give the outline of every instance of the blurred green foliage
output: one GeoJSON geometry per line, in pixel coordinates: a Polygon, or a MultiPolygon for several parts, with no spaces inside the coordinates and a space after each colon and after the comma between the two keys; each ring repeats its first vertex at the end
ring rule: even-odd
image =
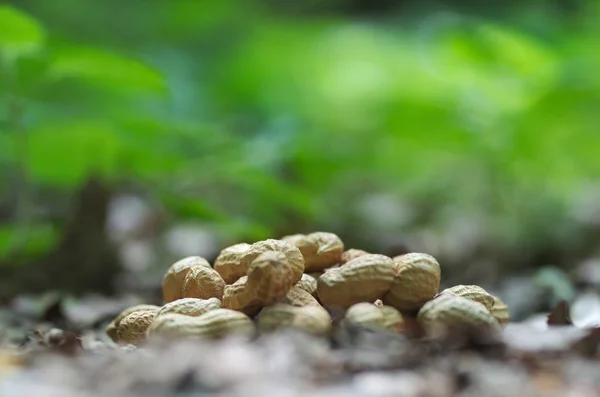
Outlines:
{"type": "Polygon", "coordinates": [[[371,193],[389,193],[414,206],[419,214],[415,222],[443,225],[449,212],[481,218],[488,238],[507,247],[529,247],[571,239],[572,204],[581,191],[596,182],[599,172],[600,126],[600,52],[596,51],[598,8],[591,1],[579,15],[555,15],[543,6],[518,5],[496,20],[453,11],[447,6],[361,18],[330,12],[295,15],[258,0],[154,1],[30,0],[0,7],[0,32],[2,124],[0,134],[0,191],[8,216],[0,235],[0,252],[10,249],[10,234],[23,223],[44,241],[53,241],[44,217],[22,206],[44,206],[45,192],[69,193],[94,174],[117,186],[134,183],[147,189],[181,219],[197,218],[216,223],[233,238],[258,239],[278,233],[324,228],[349,235],[367,244],[376,237],[358,215],[355,204],[371,193]]]}

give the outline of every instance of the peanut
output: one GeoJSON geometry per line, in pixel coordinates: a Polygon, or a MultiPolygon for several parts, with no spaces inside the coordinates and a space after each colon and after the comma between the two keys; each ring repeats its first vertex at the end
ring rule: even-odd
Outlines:
{"type": "Polygon", "coordinates": [[[445,289],[439,294],[452,294],[478,302],[482,304],[490,311],[494,305],[494,297],[489,294],[486,290],[478,286],[474,285],[458,285],[453,287],[445,289]]]}
{"type": "Polygon", "coordinates": [[[308,306],[312,306],[321,307],[317,299],[301,287],[297,285],[290,289],[290,290],[286,295],[281,302],[287,304],[298,307],[308,306]]]}
{"type": "Polygon", "coordinates": [[[134,312],[139,311],[150,311],[157,312],[161,307],[154,305],[143,304],[139,304],[125,309],[121,312],[109,323],[105,329],[105,331],[112,340],[116,342],[118,341],[117,334],[117,330],[121,320],[128,315],[134,312]]]}
{"type": "Polygon", "coordinates": [[[295,278],[294,269],[289,263],[284,253],[280,251],[266,251],[256,257],[249,267],[247,278],[247,287],[252,290],[259,300],[264,304],[268,304],[276,302],[282,299],[288,292],[294,284],[293,279],[295,278]]]}
{"type": "Polygon", "coordinates": [[[206,259],[198,256],[190,256],[182,259],[173,264],[164,275],[162,289],[164,301],[167,303],[178,299],[182,298],[182,286],[186,276],[190,269],[197,267],[205,267],[210,268],[210,265],[206,259]]]}
{"type": "Polygon", "coordinates": [[[282,252],[285,256],[289,265],[292,270],[292,285],[295,285],[301,278],[304,271],[304,259],[298,248],[284,241],[280,240],[268,239],[269,240],[260,241],[251,245],[250,247],[242,256],[240,264],[240,269],[243,269],[245,275],[253,261],[261,254],[268,251],[277,251],[282,252]]]}
{"type": "Polygon", "coordinates": [[[373,304],[365,302],[361,302],[350,307],[346,312],[345,316],[346,320],[354,324],[359,324],[371,327],[380,328],[392,331],[402,332],[404,329],[404,323],[403,318],[399,311],[390,306],[373,304]]]}
{"type": "Polygon", "coordinates": [[[302,240],[304,240],[306,236],[303,234],[294,234],[292,235],[288,235],[281,238],[282,241],[286,241],[292,245],[297,246],[297,244],[300,244],[302,240]]]}
{"type": "Polygon", "coordinates": [[[182,298],[193,298],[206,299],[214,297],[222,301],[225,286],[225,282],[217,271],[210,267],[198,266],[189,270],[184,280],[182,287],[182,298]]]}
{"type": "Polygon", "coordinates": [[[322,232],[315,232],[307,235],[295,235],[283,237],[282,240],[287,241],[296,246],[301,252],[305,262],[305,271],[318,271],[334,265],[340,262],[341,256],[344,249],[344,245],[341,239],[336,235],[332,233],[322,232]]]}
{"type": "Polygon", "coordinates": [[[502,325],[505,325],[510,322],[510,318],[509,311],[507,306],[499,297],[493,296],[494,300],[494,304],[490,312],[495,319],[502,325]]]}
{"type": "Polygon", "coordinates": [[[296,285],[296,287],[300,288],[306,291],[316,298],[317,294],[317,279],[314,277],[308,274],[303,274],[301,279],[296,285]]]}
{"type": "Polygon", "coordinates": [[[187,298],[183,298],[166,304],[158,310],[156,316],[157,318],[165,314],[174,313],[190,316],[198,316],[215,309],[222,308],[222,304],[220,300],[214,297],[209,299],[187,298]]]}
{"type": "Polygon", "coordinates": [[[297,307],[285,304],[278,304],[264,308],[259,314],[257,324],[259,331],[266,332],[272,331],[281,328],[291,328],[300,329],[311,334],[322,335],[327,334],[331,328],[331,318],[328,312],[321,307],[311,306],[297,307]]]}
{"type": "Polygon", "coordinates": [[[342,253],[340,263],[344,264],[358,257],[368,254],[368,252],[358,249],[350,249],[342,253]]]}
{"type": "Polygon", "coordinates": [[[254,291],[247,287],[247,276],[243,276],[232,284],[225,287],[223,298],[223,307],[229,309],[243,312],[247,315],[252,317],[259,312],[263,305],[256,295],[254,291]]]}
{"type": "Polygon", "coordinates": [[[491,329],[498,329],[498,323],[483,304],[462,297],[449,294],[445,294],[437,297],[424,304],[417,315],[417,320],[427,334],[433,335],[437,335],[444,332],[448,327],[461,326],[489,327],[491,329]]]}
{"type": "Polygon", "coordinates": [[[197,317],[193,317],[175,313],[166,314],[156,318],[156,320],[149,328],[147,332],[149,337],[160,335],[166,337],[195,337],[220,338],[235,334],[250,336],[254,334],[255,330],[254,324],[250,318],[244,314],[237,311],[222,308],[209,311],[197,317]]]}
{"type": "Polygon", "coordinates": [[[440,284],[441,272],[439,264],[435,258],[427,254],[419,253],[408,253],[394,258],[395,270],[396,275],[389,291],[383,298],[383,302],[388,305],[392,306],[401,311],[416,311],[424,304],[431,299],[438,293],[440,284]]]}
{"type": "Polygon", "coordinates": [[[386,256],[377,254],[367,254],[354,259],[340,267],[329,270],[320,276],[317,283],[317,289],[320,300],[324,307],[345,310],[356,303],[365,302],[372,302],[385,294],[391,286],[395,276],[395,271],[392,259],[386,256]]]}
{"type": "Polygon", "coordinates": [[[214,268],[221,276],[227,284],[231,284],[246,274],[247,269],[240,266],[242,256],[247,252],[250,247],[250,244],[244,243],[239,243],[226,248],[221,251],[214,264],[214,268]]]}
{"type": "Polygon", "coordinates": [[[157,311],[155,310],[138,310],[140,311],[135,311],[122,318],[117,328],[117,339],[119,343],[127,343],[136,345],[142,343],[145,339],[146,331],[154,321],[157,311]]]}

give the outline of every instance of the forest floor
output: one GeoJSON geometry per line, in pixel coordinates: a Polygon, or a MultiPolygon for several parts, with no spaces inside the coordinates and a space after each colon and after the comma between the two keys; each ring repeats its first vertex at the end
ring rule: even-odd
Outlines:
{"type": "Polygon", "coordinates": [[[155,340],[138,347],[116,345],[105,335],[104,326],[112,314],[109,310],[84,325],[75,326],[57,300],[45,308],[38,318],[24,319],[23,314],[2,312],[0,354],[0,397],[40,396],[245,396],[363,396],[367,397],[420,396],[600,396],[599,328],[581,328],[571,325],[563,304],[539,323],[510,323],[498,335],[470,329],[455,330],[441,339],[411,338],[363,327],[339,324],[329,337],[315,337],[299,331],[283,330],[250,338],[232,337],[219,340],[155,340]]]}

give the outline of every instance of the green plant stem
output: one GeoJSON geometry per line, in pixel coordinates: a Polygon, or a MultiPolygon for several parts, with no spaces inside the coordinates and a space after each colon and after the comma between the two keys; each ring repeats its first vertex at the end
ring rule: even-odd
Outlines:
{"type": "Polygon", "coordinates": [[[11,254],[23,248],[27,241],[31,223],[32,209],[32,202],[31,189],[28,166],[29,150],[28,136],[23,124],[23,106],[17,91],[15,73],[15,63],[10,59],[3,59],[3,75],[5,83],[6,101],[6,122],[9,132],[13,138],[15,155],[14,163],[13,191],[15,194],[15,209],[13,223],[15,230],[14,238],[11,245],[11,254]]]}

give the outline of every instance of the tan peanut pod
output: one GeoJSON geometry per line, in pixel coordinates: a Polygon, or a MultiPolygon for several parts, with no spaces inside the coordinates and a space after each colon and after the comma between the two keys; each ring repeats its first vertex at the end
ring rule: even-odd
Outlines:
{"type": "Polygon", "coordinates": [[[226,285],[223,296],[223,307],[232,310],[240,311],[252,317],[258,313],[263,306],[262,302],[258,299],[253,290],[247,288],[247,276],[243,276],[231,285],[226,285]]]}
{"type": "Polygon", "coordinates": [[[499,325],[497,321],[491,314],[483,304],[462,297],[449,294],[445,294],[437,297],[424,304],[417,315],[417,321],[422,326],[426,333],[433,335],[443,332],[449,327],[461,326],[476,327],[489,327],[489,329],[498,329],[499,325]]]}
{"type": "Polygon", "coordinates": [[[336,234],[325,232],[315,232],[307,235],[297,235],[287,236],[281,239],[287,241],[297,247],[303,255],[305,263],[304,262],[305,271],[318,271],[337,264],[340,262],[342,253],[344,249],[344,245],[341,239],[336,234]]]}
{"type": "Polygon", "coordinates": [[[227,284],[231,284],[246,274],[247,268],[243,268],[241,265],[241,259],[242,257],[250,247],[250,244],[244,243],[239,243],[223,249],[215,261],[214,268],[221,276],[227,284]]]}
{"type": "Polygon", "coordinates": [[[168,313],[175,313],[190,316],[198,316],[214,309],[222,308],[222,304],[220,300],[214,297],[209,299],[187,298],[183,298],[166,304],[159,309],[156,315],[157,318],[168,313]]]}
{"type": "Polygon", "coordinates": [[[275,305],[264,308],[258,316],[257,326],[260,332],[268,332],[282,328],[292,328],[299,329],[312,334],[319,335],[325,335],[331,330],[331,318],[328,312],[321,307],[311,306],[297,307],[285,304],[275,304],[275,305]]]}
{"type": "Polygon", "coordinates": [[[285,241],[272,239],[255,242],[242,257],[240,266],[247,272],[250,265],[258,256],[267,251],[278,251],[284,253],[292,271],[292,285],[295,285],[301,278],[304,271],[304,259],[299,249],[285,241]]]}
{"type": "Polygon", "coordinates": [[[316,298],[317,294],[317,279],[314,277],[308,274],[303,274],[301,279],[296,285],[296,287],[300,288],[306,291],[316,298]]]}
{"type": "Polygon", "coordinates": [[[293,234],[295,235],[290,235],[282,237],[280,240],[285,241],[295,246],[307,236],[303,234],[293,234]]]}
{"type": "Polygon", "coordinates": [[[157,312],[161,307],[154,305],[143,304],[139,304],[125,309],[120,313],[109,323],[105,329],[106,334],[114,341],[116,342],[118,341],[117,334],[117,329],[121,320],[128,315],[134,312],[139,311],[150,311],[157,312]]]}
{"type": "Polygon", "coordinates": [[[392,331],[402,332],[404,329],[404,323],[403,318],[399,311],[390,306],[382,305],[380,306],[366,302],[362,302],[351,306],[346,312],[345,316],[346,320],[354,324],[358,324],[373,327],[380,328],[392,331]]]}
{"type": "Polygon", "coordinates": [[[293,282],[295,270],[289,263],[284,253],[280,251],[266,251],[255,258],[253,262],[249,266],[247,278],[247,288],[251,289],[260,301],[264,304],[274,303],[282,299],[288,292],[294,284],[293,282]]]}
{"type": "Polygon", "coordinates": [[[450,288],[443,290],[439,295],[449,293],[478,302],[482,304],[490,311],[494,305],[494,297],[491,295],[484,289],[476,285],[457,285],[450,288]]]}
{"type": "Polygon", "coordinates": [[[186,276],[190,269],[197,267],[203,267],[210,268],[210,265],[206,259],[198,256],[190,256],[182,259],[173,264],[164,275],[162,289],[164,301],[167,303],[182,298],[182,287],[186,276]]]}
{"type": "Polygon", "coordinates": [[[182,298],[189,298],[208,299],[214,297],[222,301],[225,286],[225,282],[217,271],[209,267],[198,266],[190,269],[185,278],[182,288],[182,298]]]}
{"type": "Polygon", "coordinates": [[[141,310],[139,311],[135,311],[122,318],[117,328],[117,339],[119,343],[125,343],[137,345],[145,340],[146,332],[154,320],[157,312],[156,310],[141,310]]]}
{"type": "Polygon", "coordinates": [[[326,271],[318,280],[317,285],[318,297],[325,308],[345,310],[356,303],[365,302],[372,302],[381,297],[388,291],[394,280],[395,274],[394,264],[391,258],[378,254],[368,254],[357,258],[340,267],[326,271]]]}
{"type": "Polygon", "coordinates": [[[220,338],[232,335],[241,335],[250,336],[255,333],[255,327],[251,319],[243,313],[228,309],[221,308],[209,311],[197,317],[193,317],[175,313],[170,313],[156,318],[156,320],[148,330],[148,336],[153,337],[159,335],[164,337],[177,338],[199,337],[210,338],[220,338]]]}
{"type": "Polygon", "coordinates": [[[493,296],[494,300],[494,304],[490,312],[495,319],[502,325],[506,325],[510,322],[510,318],[509,311],[507,306],[499,297],[493,296]]]}
{"type": "Polygon", "coordinates": [[[348,250],[343,252],[340,259],[340,264],[344,264],[352,260],[364,255],[369,254],[368,252],[358,249],[350,249],[348,250]]]}
{"type": "Polygon", "coordinates": [[[305,290],[296,285],[290,289],[290,290],[282,300],[281,303],[287,304],[298,307],[309,306],[313,306],[322,307],[319,303],[316,298],[305,290]]]}
{"type": "Polygon", "coordinates": [[[440,284],[441,272],[439,264],[435,258],[430,255],[421,253],[410,253],[393,258],[396,271],[396,276],[389,291],[383,298],[383,302],[387,305],[392,306],[401,311],[416,311],[424,304],[438,294],[440,284]]]}

